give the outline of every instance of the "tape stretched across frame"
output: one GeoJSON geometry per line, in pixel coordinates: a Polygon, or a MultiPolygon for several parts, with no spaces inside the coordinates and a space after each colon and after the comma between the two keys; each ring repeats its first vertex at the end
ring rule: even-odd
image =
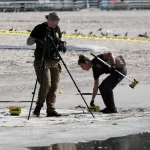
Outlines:
{"type": "MultiPolygon", "coordinates": [[[[94,36],[90,35],[85,35],[71,34],[63,34],[63,37],[79,38],[94,39],[109,40],[116,40],[129,41],[144,42],[150,42],[150,39],[138,38],[134,38],[120,37],[103,36],[99,36],[93,35],[94,36]]],[[[24,35],[28,35],[32,32],[24,31],[14,31],[4,30],[0,30],[0,34],[15,34],[24,35]]]]}
{"type": "Polygon", "coordinates": [[[23,35],[26,34],[30,34],[30,32],[24,31],[14,31],[4,30],[0,30],[0,34],[19,34],[23,35]]]}

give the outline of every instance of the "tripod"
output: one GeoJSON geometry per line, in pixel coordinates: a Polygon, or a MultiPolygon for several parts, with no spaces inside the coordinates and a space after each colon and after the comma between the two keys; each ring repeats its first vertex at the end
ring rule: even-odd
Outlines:
{"type": "MultiPolygon", "coordinates": [[[[73,82],[78,91],[86,105],[89,111],[93,117],[94,118],[95,118],[93,114],[87,104],[87,103],[84,98],[82,94],[81,93],[81,92],[78,87],[69,71],[67,67],[60,54],[57,47],[56,46],[54,42],[52,37],[49,35],[47,35],[46,39],[43,53],[42,58],[41,64],[44,64],[45,62],[44,58],[45,54],[46,45],[47,39],[48,38],[51,40],[52,44],[56,51],[59,57],[67,71],[73,82]]],[[[35,87],[34,88],[33,95],[30,108],[29,113],[28,119],[29,121],[31,111],[34,98],[37,85],[38,80],[36,79],[35,87]]],[[[41,94],[41,89],[39,92],[40,96],[41,94]]],[[[43,75],[43,70],[42,72],[42,77],[43,75]]],[[[42,80],[41,83],[42,85],[42,80]]]]}

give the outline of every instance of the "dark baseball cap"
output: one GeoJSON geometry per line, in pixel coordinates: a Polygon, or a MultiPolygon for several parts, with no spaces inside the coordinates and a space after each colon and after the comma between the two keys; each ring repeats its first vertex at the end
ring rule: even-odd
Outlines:
{"type": "Polygon", "coordinates": [[[60,20],[60,18],[56,12],[52,12],[47,15],[45,15],[45,18],[49,20],[60,20]]]}

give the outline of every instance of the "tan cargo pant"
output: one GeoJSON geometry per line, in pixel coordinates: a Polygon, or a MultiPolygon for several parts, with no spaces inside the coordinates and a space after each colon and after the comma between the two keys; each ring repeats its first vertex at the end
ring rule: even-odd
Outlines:
{"type": "Polygon", "coordinates": [[[37,79],[40,85],[38,96],[37,103],[37,105],[42,106],[44,106],[43,105],[46,99],[47,109],[47,113],[49,112],[53,112],[55,110],[54,105],[56,101],[56,92],[58,85],[58,83],[60,79],[60,75],[61,67],[59,63],[59,61],[53,60],[46,60],[45,67],[41,67],[41,61],[39,60],[35,60],[34,62],[34,66],[37,77],[37,79]]]}

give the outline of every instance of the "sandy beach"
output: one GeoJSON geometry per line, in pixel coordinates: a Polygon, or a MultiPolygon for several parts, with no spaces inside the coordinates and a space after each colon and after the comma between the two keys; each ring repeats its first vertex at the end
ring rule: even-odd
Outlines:
{"type": "MultiPolygon", "coordinates": [[[[150,119],[150,104],[149,100],[150,96],[149,92],[150,86],[150,42],[123,41],[90,39],[67,38],[63,36],[63,39],[67,41],[68,50],[65,54],[61,54],[64,61],[81,92],[92,92],[93,84],[93,80],[92,71],[86,72],[82,70],[77,64],[79,54],[84,54],[92,59],[91,53],[98,54],[108,51],[113,51],[115,56],[122,54],[127,63],[128,75],[129,78],[138,80],[139,84],[133,89],[129,88],[130,81],[124,79],[114,90],[116,106],[117,106],[119,113],[117,114],[106,115],[98,113],[94,113],[95,118],[93,118],[86,108],[80,109],[74,108],[80,105],[86,107],[83,101],[64,66],[62,65],[61,79],[57,93],[57,98],[56,107],[59,112],[71,115],[58,118],[46,118],[46,106],[43,107],[41,116],[40,118],[36,118],[31,115],[31,119],[27,121],[28,111],[29,113],[30,103],[11,103],[1,102],[2,101],[31,101],[36,78],[33,66],[34,57],[33,56],[34,50],[0,49],[0,113],[0,150],[24,150],[28,147],[37,146],[46,146],[57,143],[76,142],[107,139],[113,137],[123,136],[136,133],[150,132],[150,127],[149,123],[150,119]],[[3,116],[2,114],[8,113],[8,107],[13,105],[22,106],[22,113],[20,117],[3,116]],[[63,94],[59,93],[63,90],[63,94]]],[[[146,31],[150,37],[150,22],[149,17],[150,11],[98,11],[83,10],[76,12],[57,12],[61,15],[60,28],[68,33],[74,33],[74,29],[79,29],[84,34],[88,34],[92,31],[96,36],[101,34],[97,31],[100,27],[104,33],[108,32],[111,34],[120,34],[120,37],[124,37],[124,33],[128,32],[128,37],[137,38],[138,34],[144,34],[146,31]]],[[[50,12],[15,12],[13,13],[0,13],[0,30],[8,30],[12,28],[19,31],[33,30],[34,26],[45,21],[44,16],[50,12]]],[[[25,46],[28,35],[18,35],[0,34],[0,45],[25,46]]],[[[102,110],[104,105],[100,95],[97,95],[95,100],[102,110]]],[[[83,96],[89,105],[91,99],[90,95],[83,96]]],[[[105,75],[102,75],[99,80],[104,80],[105,75]]],[[[36,91],[35,101],[36,101],[37,93],[36,91]]],[[[34,102],[33,109],[35,106],[34,102]]]]}

